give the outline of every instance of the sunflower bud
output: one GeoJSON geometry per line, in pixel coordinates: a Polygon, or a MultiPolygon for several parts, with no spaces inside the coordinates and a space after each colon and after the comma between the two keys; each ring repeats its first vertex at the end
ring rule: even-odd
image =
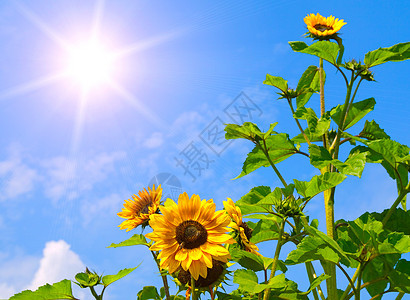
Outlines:
{"type": "Polygon", "coordinates": [[[297,202],[294,198],[295,197],[291,196],[281,201],[277,201],[274,207],[277,213],[284,216],[291,217],[298,216],[302,214],[299,206],[297,202]]]}

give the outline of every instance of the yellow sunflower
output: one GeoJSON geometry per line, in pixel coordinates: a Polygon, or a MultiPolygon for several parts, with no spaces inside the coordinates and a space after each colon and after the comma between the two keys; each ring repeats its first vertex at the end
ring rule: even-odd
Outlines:
{"type": "Polygon", "coordinates": [[[335,34],[346,24],[343,19],[341,20],[332,16],[326,18],[317,13],[317,15],[311,14],[305,17],[304,20],[310,33],[315,37],[321,39],[331,36],[335,34]]]}
{"type": "Polygon", "coordinates": [[[126,229],[127,232],[143,224],[149,220],[149,216],[157,212],[160,202],[162,194],[162,189],[160,184],[156,189],[154,184],[152,189],[148,188],[148,192],[144,187],[144,190],[138,192],[139,196],[135,195],[136,194],[132,195],[132,200],[130,199],[124,201],[124,206],[121,212],[117,214],[120,217],[126,219],[119,225],[120,229],[126,229]]]}
{"type": "Polygon", "coordinates": [[[234,242],[230,236],[226,233],[228,230],[227,226],[230,222],[229,218],[224,211],[215,211],[216,206],[212,200],[201,200],[198,195],[192,195],[190,199],[187,194],[184,193],[179,196],[178,205],[172,201],[167,207],[161,206],[160,210],[162,214],[152,214],[149,223],[154,232],[146,234],[146,237],[156,242],[149,249],[153,251],[161,251],[158,256],[160,260],[160,267],[168,270],[171,275],[181,267],[186,271],[188,270],[196,281],[200,277],[207,278],[207,269],[213,267],[212,259],[227,263],[229,257],[229,251],[221,244],[234,242]]]}
{"type": "Polygon", "coordinates": [[[223,202],[224,207],[226,211],[232,220],[232,222],[228,225],[238,233],[240,233],[235,236],[238,242],[242,249],[255,254],[260,255],[258,247],[250,241],[252,234],[252,229],[248,227],[247,223],[242,221],[242,216],[240,208],[236,206],[232,199],[226,198],[229,200],[223,202]]]}

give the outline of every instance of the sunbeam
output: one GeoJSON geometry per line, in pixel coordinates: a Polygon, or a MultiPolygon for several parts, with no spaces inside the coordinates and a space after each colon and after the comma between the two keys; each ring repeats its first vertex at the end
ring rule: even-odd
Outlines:
{"type": "Polygon", "coordinates": [[[168,125],[164,122],[154,113],[147,108],[144,104],[128,91],[123,87],[113,80],[112,79],[109,83],[113,90],[124,100],[142,114],[160,129],[167,129],[168,125]]]}
{"type": "Polygon", "coordinates": [[[0,93],[0,100],[20,95],[28,93],[50,85],[61,80],[68,75],[64,72],[52,74],[39,78],[33,80],[16,86],[5,90],[0,93]]]}

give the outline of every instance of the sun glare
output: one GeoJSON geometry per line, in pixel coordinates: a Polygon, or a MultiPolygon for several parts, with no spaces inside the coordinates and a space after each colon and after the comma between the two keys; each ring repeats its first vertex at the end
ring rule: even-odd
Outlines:
{"type": "Polygon", "coordinates": [[[113,56],[108,49],[98,42],[87,42],[70,47],[67,63],[67,75],[84,87],[89,88],[106,83],[110,78],[113,72],[113,56]]]}

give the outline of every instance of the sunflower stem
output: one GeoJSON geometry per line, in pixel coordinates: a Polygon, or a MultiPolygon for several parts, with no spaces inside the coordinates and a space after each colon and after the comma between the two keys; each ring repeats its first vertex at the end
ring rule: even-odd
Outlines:
{"type": "Polygon", "coordinates": [[[195,291],[195,280],[193,276],[192,275],[191,273],[191,298],[192,300],[196,300],[198,299],[197,295],[195,291]]]}
{"type": "MultiPolygon", "coordinates": [[[[166,300],[171,300],[170,294],[169,291],[169,287],[166,275],[161,275],[165,292],[166,296],[166,300]]],[[[157,254],[153,251],[151,251],[151,252],[156,263],[158,268],[159,272],[161,272],[161,270],[158,258],[157,259],[157,254]]]]}
{"type": "MultiPolygon", "coordinates": [[[[323,60],[324,59],[320,58],[319,65],[319,74],[320,82],[319,80],[320,86],[320,103],[321,117],[323,117],[325,113],[325,107],[324,88],[325,81],[323,65],[323,60]]],[[[328,142],[328,131],[326,131],[322,138],[324,147],[327,148],[328,142]]]]}
{"type": "Polygon", "coordinates": [[[267,147],[265,139],[263,139],[263,143],[264,147],[262,148],[261,146],[263,152],[268,160],[273,169],[280,180],[286,189],[287,185],[287,184],[285,180],[282,176],[277,168],[271,159],[269,155],[269,151],[267,147]]]}
{"type": "MultiPolygon", "coordinates": [[[[278,264],[280,251],[283,244],[282,242],[282,238],[284,231],[285,223],[286,218],[282,221],[281,226],[279,231],[279,235],[275,252],[274,260],[273,261],[270,275],[269,282],[275,275],[276,269],[278,264]]],[[[264,296],[263,300],[269,300],[270,288],[266,288],[268,289],[265,289],[264,296]]]]}

